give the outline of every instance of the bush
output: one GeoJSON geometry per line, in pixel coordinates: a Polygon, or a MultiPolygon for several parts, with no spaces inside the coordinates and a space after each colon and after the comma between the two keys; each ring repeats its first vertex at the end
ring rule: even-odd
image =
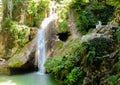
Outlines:
{"type": "Polygon", "coordinates": [[[120,43],[120,29],[119,27],[116,31],[115,36],[116,34],[117,42],[120,43]]]}
{"type": "Polygon", "coordinates": [[[79,52],[75,52],[69,55],[64,55],[56,56],[49,60],[48,59],[45,65],[46,67],[46,71],[52,73],[55,77],[57,80],[61,80],[65,83],[64,84],[74,85],[79,79],[80,81],[80,79],[82,75],[82,74],[79,69],[80,68],[75,67],[78,66],[79,66],[80,56],[76,56],[80,53],[79,52]]]}
{"type": "Polygon", "coordinates": [[[88,45],[89,47],[89,51],[95,51],[95,55],[93,56],[96,56],[98,58],[110,53],[113,52],[114,48],[113,50],[114,46],[114,42],[110,39],[99,37],[101,38],[95,38],[89,41],[88,45]],[[110,46],[111,46],[111,47],[110,48],[110,46]]]}
{"type": "Polygon", "coordinates": [[[91,28],[95,28],[95,27],[98,23],[99,19],[102,23],[103,24],[107,24],[107,23],[110,19],[113,14],[114,8],[115,7],[106,4],[106,3],[101,2],[97,3],[95,2],[89,3],[91,2],[87,3],[83,2],[83,0],[76,0],[72,2],[71,2],[70,6],[74,11],[75,15],[77,15],[76,18],[76,23],[78,27],[78,29],[82,34],[86,34],[91,28]]]}
{"type": "MultiPolygon", "coordinates": [[[[105,38],[101,37],[99,38],[95,38],[91,40],[90,40],[87,42],[83,42],[80,44],[76,44],[76,43],[70,44],[69,48],[71,48],[70,46],[74,47],[70,52],[65,54],[66,53],[61,54],[58,56],[56,56],[48,60],[47,61],[45,65],[46,67],[47,72],[52,73],[55,77],[56,79],[61,80],[63,81],[65,85],[82,85],[84,77],[82,76],[87,76],[91,78],[92,80],[92,75],[88,75],[88,74],[92,74],[93,73],[88,73],[92,71],[94,73],[95,70],[99,71],[100,69],[101,64],[104,58],[103,56],[104,56],[111,53],[113,50],[114,52],[114,42],[110,39],[105,38]],[[109,47],[110,46],[112,47],[109,47]]],[[[93,80],[95,80],[94,77],[93,80]]],[[[69,42],[71,43],[71,41],[69,42]]],[[[97,82],[96,80],[95,82],[97,82]]]]}
{"type": "Polygon", "coordinates": [[[67,82],[68,84],[66,85],[82,85],[83,82],[82,81],[83,74],[82,73],[79,68],[80,67],[74,67],[70,73],[68,74],[67,78],[67,82]]]}
{"type": "MultiPolygon", "coordinates": [[[[24,28],[21,30],[19,30],[20,28],[14,25],[12,25],[10,31],[12,35],[13,36],[14,36],[17,43],[20,47],[23,47],[24,46],[26,42],[25,43],[26,39],[25,41],[27,35],[26,34],[28,29],[24,28]]],[[[22,27],[21,26],[21,28],[22,28],[22,27]]]]}
{"type": "Polygon", "coordinates": [[[120,81],[118,80],[120,76],[120,74],[116,74],[118,75],[113,75],[108,77],[107,79],[109,83],[109,85],[117,85],[117,81],[120,81]]]}
{"type": "Polygon", "coordinates": [[[102,56],[104,56],[112,52],[113,52],[114,48],[114,42],[112,40],[100,37],[101,38],[95,38],[91,40],[90,39],[87,43],[83,44],[87,49],[86,54],[87,55],[83,56],[82,63],[86,68],[89,68],[89,66],[94,66],[94,68],[98,70],[100,66],[101,62],[102,62],[104,57],[102,56]],[[110,46],[112,47],[109,47],[110,46]]]}

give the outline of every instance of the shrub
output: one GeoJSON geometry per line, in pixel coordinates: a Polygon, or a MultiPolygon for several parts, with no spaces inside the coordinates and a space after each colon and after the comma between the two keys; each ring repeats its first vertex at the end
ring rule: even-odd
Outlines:
{"type": "Polygon", "coordinates": [[[119,79],[120,75],[120,74],[118,74],[110,76],[106,79],[108,79],[110,85],[117,85],[117,80],[119,79]]]}
{"type": "Polygon", "coordinates": [[[120,43],[120,29],[119,27],[116,31],[115,36],[116,34],[117,42],[120,43]]]}
{"type": "Polygon", "coordinates": [[[79,69],[80,68],[75,67],[78,66],[79,66],[80,56],[78,56],[79,52],[75,52],[77,51],[73,52],[72,54],[68,55],[64,55],[56,56],[51,59],[47,60],[46,65],[45,63],[46,69],[46,71],[52,73],[55,77],[56,79],[61,80],[65,83],[64,84],[74,85],[79,79],[80,81],[80,79],[82,75],[82,74],[79,69]]]}
{"type": "Polygon", "coordinates": [[[86,3],[82,0],[76,0],[72,2],[71,1],[70,7],[74,10],[76,17],[76,23],[78,27],[78,29],[82,34],[86,34],[91,28],[95,28],[96,24],[98,24],[99,19],[101,22],[102,20],[102,24],[107,24],[107,23],[113,14],[114,8],[115,7],[106,4],[106,3],[101,2],[97,3],[95,2],[89,3],[91,2],[87,3],[86,3]]]}
{"type": "Polygon", "coordinates": [[[99,68],[101,64],[102,60],[103,62],[104,57],[103,56],[108,54],[114,51],[114,46],[115,46],[113,41],[110,39],[99,37],[101,38],[95,38],[91,40],[90,40],[87,42],[82,44],[82,47],[85,49],[82,50],[81,48],[81,53],[82,51],[81,55],[83,55],[82,60],[82,65],[87,68],[89,68],[91,65],[93,68],[93,65],[95,69],[99,70],[99,68]],[[85,50],[85,54],[84,52],[85,50]],[[112,47],[109,47],[110,46],[112,47]]]}
{"type": "Polygon", "coordinates": [[[74,67],[70,73],[68,74],[67,78],[67,82],[68,84],[66,85],[82,85],[83,81],[82,83],[82,77],[83,77],[82,73],[79,69],[79,67],[74,67]]]}
{"type": "Polygon", "coordinates": [[[99,37],[101,38],[95,38],[89,41],[88,45],[89,47],[89,51],[95,51],[96,52],[95,55],[96,57],[100,57],[107,54],[111,53],[114,49],[113,50],[114,46],[114,42],[110,39],[99,37]],[[111,46],[111,47],[110,48],[110,46],[111,46]]]}

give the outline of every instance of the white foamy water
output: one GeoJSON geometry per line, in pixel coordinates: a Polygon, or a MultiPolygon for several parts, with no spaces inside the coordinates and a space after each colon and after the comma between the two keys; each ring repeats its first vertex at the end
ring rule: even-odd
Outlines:
{"type": "Polygon", "coordinates": [[[45,73],[45,69],[44,64],[46,60],[46,52],[45,39],[45,29],[47,29],[50,22],[51,22],[56,19],[57,19],[57,14],[54,13],[52,14],[47,18],[46,18],[42,21],[39,31],[38,29],[37,38],[36,51],[36,55],[38,66],[38,74],[44,74],[45,73]]]}

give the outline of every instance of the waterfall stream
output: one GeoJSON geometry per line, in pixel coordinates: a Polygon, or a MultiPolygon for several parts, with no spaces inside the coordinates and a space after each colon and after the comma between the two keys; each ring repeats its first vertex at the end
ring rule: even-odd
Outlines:
{"type": "Polygon", "coordinates": [[[45,39],[45,29],[48,29],[50,27],[48,26],[50,23],[51,22],[56,19],[57,19],[57,14],[54,13],[52,14],[47,18],[46,18],[42,21],[39,31],[38,29],[37,38],[36,51],[36,55],[38,67],[38,73],[40,74],[44,74],[45,73],[45,69],[44,64],[46,60],[46,52],[45,39]]]}
{"type": "Polygon", "coordinates": [[[46,52],[45,45],[45,29],[40,28],[42,29],[38,30],[37,43],[36,47],[37,46],[36,48],[37,54],[36,58],[37,56],[38,69],[40,74],[44,74],[45,73],[45,69],[44,65],[46,58],[46,54],[45,50],[46,52]]]}

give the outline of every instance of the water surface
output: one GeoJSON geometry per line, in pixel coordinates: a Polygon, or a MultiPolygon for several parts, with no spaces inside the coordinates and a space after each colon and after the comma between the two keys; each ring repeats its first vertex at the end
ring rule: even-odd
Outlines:
{"type": "Polygon", "coordinates": [[[59,85],[61,84],[56,81],[54,79],[51,75],[46,74],[44,75],[40,75],[39,73],[35,72],[31,73],[18,75],[7,76],[3,75],[1,76],[0,74],[0,85],[59,85]]]}

